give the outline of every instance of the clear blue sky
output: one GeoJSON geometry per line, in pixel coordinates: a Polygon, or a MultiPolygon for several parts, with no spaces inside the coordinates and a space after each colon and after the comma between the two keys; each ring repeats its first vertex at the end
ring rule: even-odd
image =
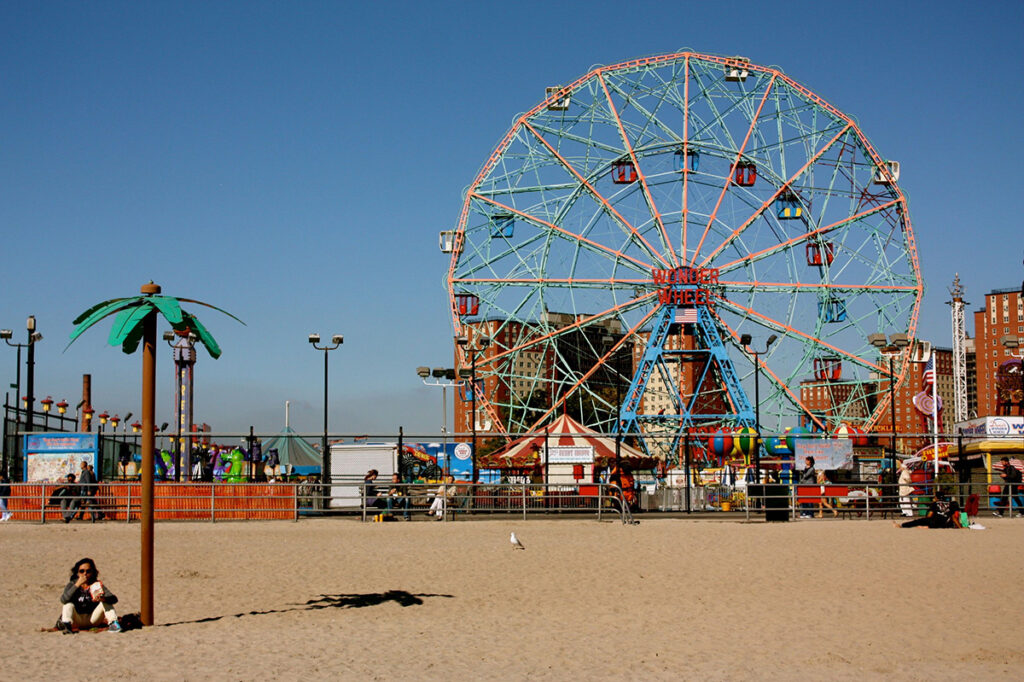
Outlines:
{"type": "MultiPolygon", "coordinates": [[[[442,285],[448,261],[437,249],[437,232],[455,226],[462,193],[515,117],[542,100],[545,86],[572,81],[593,66],[685,48],[712,54],[739,55],[782,70],[856,119],[883,156],[899,160],[928,291],[921,312],[921,335],[949,346],[948,286],[957,270],[975,305],[989,289],[1020,285],[1024,250],[1014,197],[1020,196],[1019,123],[1024,97],[1015,77],[1023,62],[1024,4],[1011,2],[561,2],[530,1],[510,3],[7,2],[0,5],[0,219],[2,227],[0,325],[23,336],[26,315],[35,314],[44,339],[37,348],[37,395],[78,401],[82,373],[91,373],[96,409],[138,414],[140,358],[105,345],[109,324],[100,325],[63,353],[74,316],[97,301],[136,293],[151,278],[170,295],[198,298],[228,309],[248,323],[244,327],[214,312],[197,311],[225,350],[216,362],[201,352],[196,372],[196,417],[221,431],[278,431],[283,425],[285,400],[292,400],[292,425],[304,433],[320,430],[323,359],[305,341],[310,332],[345,334],[345,346],[331,354],[332,432],[438,431],[441,392],[420,386],[415,366],[451,364],[451,329],[442,285]]],[[[172,376],[169,350],[159,357],[158,421],[170,418],[172,376]]],[[[0,382],[14,382],[15,350],[0,353],[0,382]]]]}

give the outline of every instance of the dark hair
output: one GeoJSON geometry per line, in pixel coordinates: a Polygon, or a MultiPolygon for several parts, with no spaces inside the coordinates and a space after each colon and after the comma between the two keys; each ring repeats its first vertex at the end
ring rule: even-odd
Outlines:
{"type": "Polygon", "coordinates": [[[99,574],[95,562],[90,558],[86,557],[78,560],[71,569],[70,578],[71,581],[76,581],[79,568],[84,564],[90,564],[92,567],[92,575],[95,579],[99,574]]]}
{"type": "Polygon", "coordinates": [[[808,456],[804,459],[812,466],[814,466],[815,462],[815,460],[813,456],[808,456]]]}

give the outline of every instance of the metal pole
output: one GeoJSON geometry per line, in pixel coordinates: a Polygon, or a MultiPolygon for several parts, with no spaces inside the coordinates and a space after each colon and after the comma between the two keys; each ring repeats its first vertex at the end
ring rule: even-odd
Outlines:
{"type": "Polygon", "coordinates": [[[33,336],[36,332],[35,327],[35,320],[34,316],[29,316],[27,324],[28,332],[27,368],[26,377],[26,393],[27,399],[24,430],[29,432],[33,431],[34,395],[34,343],[33,336]]]}
{"type": "Polygon", "coordinates": [[[478,476],[477,459],[476,396],[477,391],[476,374],[476,353],[472,351],[471,364],[471,415],[472,443],[471,463],[472,467],[472,478],[471,483],[475,483],[478,476]]]}
{"type": "Polygon", "coordinates": [[[760,353],[754,352],[755,364],[755,421],[756,427],[755,431],[753,459],[755,470],[755,483],[760,483],[759,466],[760,468],[760,448],[761,438],[759,384],[759,357],[760,353]]]}
{"type": "Polygon", "coordinates": [[[447,437],[448,433],[447,424],[447,414],[446,393],[447,385],[442,383],[441,385],[442,391],[442,409],[443,413],[442,428],[443,443],[444,469],[442,473],[444,477],[449,474],[450,468],[449,454],[447,450],[447,437]]]}
{"type": "Polygon", "coordinates": [[[890,353],[888,357],[890,380],[889,388],[892,428],[890,456],[890,483],[895,483],[897,479],[896,472],[896,412],[894,392],[894,387],[895,379],[894,374],[893,357],[890,353]]]}
{"type": "Polygon", "coordinates": [[[331,465],[328,438],[328,351],[326,347],[324,351],[324,396],[322,450],[322,483],[327,484],[326,494],[330,495],[331,465]]]}

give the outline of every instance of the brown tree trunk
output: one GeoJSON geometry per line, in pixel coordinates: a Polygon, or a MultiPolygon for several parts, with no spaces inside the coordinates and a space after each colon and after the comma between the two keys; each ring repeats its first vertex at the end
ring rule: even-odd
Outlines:
{"type": "Polygon", "coordinates": [[[144,319],[142,386],[142,449],[141,506],[141,619],[144,625],[154,625],[153,604],[153,566],[154,542],[153,538],[154,522],[153,507],[154,485],[156,341],[157,311],[151,311],[144,319]]]}

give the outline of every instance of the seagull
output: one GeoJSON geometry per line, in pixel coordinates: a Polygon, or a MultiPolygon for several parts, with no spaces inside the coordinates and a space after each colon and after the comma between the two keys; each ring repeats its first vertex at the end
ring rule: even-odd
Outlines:
{"type": "Polygon", "coordinates": [[[525,550],[525,546],[521,542],[516,536],[514,532],[511,532],[510,537],[510,541],[514,549],[521,549],[525,550]]]}

